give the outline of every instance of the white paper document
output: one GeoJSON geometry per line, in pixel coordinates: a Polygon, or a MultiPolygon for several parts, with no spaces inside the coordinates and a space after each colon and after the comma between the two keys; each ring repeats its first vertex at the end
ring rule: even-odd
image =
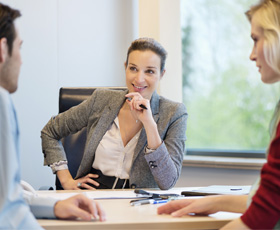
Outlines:
{"type": "Polygon", "coordinates": [[[235,186],[226,185],[228,186],[222,185],[211,185],[213,186],[202,187],[197,189],[191,190],[186,190],[184,191],[184,195],[194,196],[196,192],[198,197],[200,194],[201,196],[206,195],[245,195],[249,194],[251,187],[252,186],[239,186],[233,185],[235,186]]]}
{"type": "MultiPolygon", "coordinates": [[[[107,190],[109,191],[102,190],[88,191],[88,190],[82,193],[83,194],[92,199],[131,199],[140,198],[134,192],[134,190],[129,191],[125,191],[107,190]]],[[[61,200],[62,199],[66,199],[70,197],[78,194],[79,193],[71,192],[56,192],[50,193],[48,190],[47,192],[39,191],[38,194],[38,196],[43,197],[50,197],[61,200]]]]}

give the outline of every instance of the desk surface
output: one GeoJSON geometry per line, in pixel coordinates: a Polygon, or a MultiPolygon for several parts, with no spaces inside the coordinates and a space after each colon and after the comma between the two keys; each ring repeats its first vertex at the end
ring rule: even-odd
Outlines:
{"type": "MultiPolygon", "coordinates": [[[[107,220],[104,222],[94,220],[92,221],[81,221],[77,220],[73,221],[65,220],[55,220],[39,219],[38,221],[41,226],[46,229],[59,229],[57,230],[65,229],[69,230],[74,229],[146,229],[214,229],[218,229],[233,219],[238,218],[240,214],[225,212],[221,212],[208,216],[185,216],[181,218],[174,218],[169,215],[157,215],[157,209],[161,204],[153,204],[137,206],[131,206],[129,202],[131,199],[103,199],[98,201],[102,206],[106,213],[107,220]]],[[[43,194],[47,193],[51,196],[58,193],[55,191],[48,191],[43,194]]]]}

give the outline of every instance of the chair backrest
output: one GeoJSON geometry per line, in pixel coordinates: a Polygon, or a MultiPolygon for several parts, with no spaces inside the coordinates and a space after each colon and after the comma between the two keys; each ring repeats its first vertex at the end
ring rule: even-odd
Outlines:
{"type": "MultiPolygon", "coordinates": [[[[73,178],[75,177],[83,156],[86,140],[86,128],[84,128],[77,133],[69,135],[61,140],[65,150],[68,163],[68,167],[71,174],[73,178]]],[[[59,113],[64,112],[70,108],[79,104],[86,99],[93,93],[95,89],[102,88],[110,89],[115,90],[126,90],[126,87],[61,87],[59,94],[59,113]]],[[[57,177],[55,184],[58,191],[63,189],[57,177]]]]}

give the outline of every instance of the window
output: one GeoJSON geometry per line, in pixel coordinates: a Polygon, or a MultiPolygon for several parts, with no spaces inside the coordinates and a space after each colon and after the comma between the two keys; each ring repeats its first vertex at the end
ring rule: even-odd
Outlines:
{"type": "Polygon", "coordinates": [[[213,155],[223,153],[232,156],[245,156],[245,154],[252,156],[264,156],[265,150],[269,143],[269,135],[268,126],[278,99],[277,88],[271,85],[266,85],[262,83],[255,63],[250,61],[249,57],[253,43],[250,37],[250,25],[244,13],[256,0],[237,0],[233,1],[215,0],[181,0],[182,57],[183,77],[183,99],[189,114],[186,146],[189,154],[208,154],[213,155]]]}

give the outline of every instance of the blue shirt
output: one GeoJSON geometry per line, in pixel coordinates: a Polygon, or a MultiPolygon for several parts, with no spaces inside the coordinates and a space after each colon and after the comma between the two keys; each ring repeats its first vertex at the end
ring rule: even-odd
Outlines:
{"type": "Polygon", "coordinates": [[[16,114],[9,92],[0,87],[0,229],[42,229],[31,212],[31,209],[37,217],[54,217],[53,208],[55,201],[46,202],[46,199],[42,199],[37,197],[30,197],[27,201],[31,206],[27,204],[23,197],[23,190],[20,184],[20,162],[19,139],[19,132],[17,118],[16,114]]]}

